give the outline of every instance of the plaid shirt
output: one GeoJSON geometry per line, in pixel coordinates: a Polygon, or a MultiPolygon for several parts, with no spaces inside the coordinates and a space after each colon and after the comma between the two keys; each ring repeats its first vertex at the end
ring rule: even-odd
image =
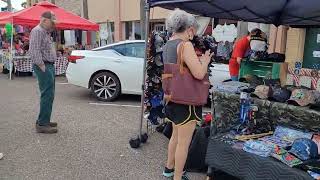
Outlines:
{"type": "Polygon", "coordinates": [[[57,58],[56,54],[56,50],[54,46],[54,44],[48,31],[43,28],[39,25],[32,29],[32,30],[30,34],[30,42],[29,53],[32,60],[34,64],[39,65],[41,65],[45,63],[45,62],[54,63],[57,58]]]}

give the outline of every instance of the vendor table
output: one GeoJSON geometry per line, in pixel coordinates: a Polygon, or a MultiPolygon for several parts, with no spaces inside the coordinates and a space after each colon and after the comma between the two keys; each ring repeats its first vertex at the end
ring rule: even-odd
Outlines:
{"type": "Polygon", "coordinates": [[[32,61],[31,61],[29,56],[14,56],[13,59],[15,70],[15,71],[24,72],[33,72],[32,63],[32,61]]]}
{"type": "MultiPolygon", "coordinates": [[[[210,169],[211,168],[221,170],[241,179],[250,180],[300,180],[305,180],[312,179],[307,173],[297,169],[292,168],[271,158],[265,158],[236,149],[225,143],[217,140],[217,135],[213,134],[210,138],[206,156],[206,161],[210,169]]],[[[286,104],[268,101],[255,98],[252,98],[259,109],[258,113],[256,115],[256,122],[269,122],[265,124],[274,125],[281,125],[298,129],[319,132],[320,130],[320,112],[304,107],[299,107],[286,104]]],[[[222,132],[237,124],[240,110],[240,95],[221,92],[214,92],[213,95],[214,103],[213,105],[215,110],[214,117],[217,129],[222,132]]]]}
{"type": "MultiPolygon", "coordinates": [[[[307,107],[301,107],[290,105],[284,103],[272,102],[267,100],[263,100],[256,98],[251,98],[257,106],[258,106],[259,110],[256,114],[256,122],[267,122],[271,125],[280,125],[303,130],[308,130],[314,132],[320,132],[320,111],[312,110],[307,107]]],[[[215,120],[217,120],[219,128],[227,128],[238,123],[240,111],[240,95],[215,91],[213,94],[215,114],[214,113],[215,120]]]]}
{"type": "Polygon", "coordinates": [[[312,180],[313,178],[303,171],[298,169],[292,168],[282,163],[275,160],[270,157],[266,158],[251,154],[244,151],[232,148],[231,146],[223,142],[218,141],[211,138],[209,141],[206,161],[209,167],[221,170],[231,175],[240,179],[249,180],[312,180]]]}
{"type": "MultiPolygon", "coordinates": [[[[14,71],[23,72],[33,72],[32,61],[29,56],[15,56],[13,57],[14,69],[15,67],[14,71]]],[[[55,75],[60,75],[65,74],[68,66],[68,61],[66,57],[62,56],[61,57],[57,57],[57,59],[55,62],[55,75]]],[[[9,59],[5,56],[3,56],[3,60],[5,65],[5,67],[9,68],[9,59]]]]}

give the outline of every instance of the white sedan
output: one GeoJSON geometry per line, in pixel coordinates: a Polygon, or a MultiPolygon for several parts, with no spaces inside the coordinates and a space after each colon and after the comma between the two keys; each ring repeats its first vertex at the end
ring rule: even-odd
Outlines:
{"type": "MultiPolygon", "coordinates": [[[[140,95],[142,91],[141,89],[143,72],[143,68],[145,49],[145,42],[141,40],[134,41],[125,41],[105,46],[91,50],[74,50],[69,58],[69,63],[66,75],[69,83],[78,86],[91,89],[91,91],[98,100],[105,101],[113,101],[121,94],[129,94],[140,95]]],[[[219,65],[212,68],[213,77],[211,79],[212,82],[220,82],[227,79],[229,75],[227,65],[219,65]]]]}

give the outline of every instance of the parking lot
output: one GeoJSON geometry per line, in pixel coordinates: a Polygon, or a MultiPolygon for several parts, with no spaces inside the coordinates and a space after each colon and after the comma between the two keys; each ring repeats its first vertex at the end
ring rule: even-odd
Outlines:
{"type": "MultiPolygon", "coordinates": [[[[162,179],[161,175],[166,159],[166,148],[168,141],[165,137],[157,133],[151,135],[147,143],[138,150],[131,149],[128,143],[129,138],[136,135],[139,123],[140,101],[140,96],[122,96],[117,102],[109,103],[98,102],[90,96],[89,90],[69,85],[64,77],[56,77],[56,95],[52,121],[59,122],[59,134],[49,135],[35,133],[35,122],[39,108],[38,87],[36,81],[33,77],[26,77],[16,78],[11,81],[5,75],[0,74],[0,151],[6,156],[0,162],[0,179],[20,180],[50,180],[55,179],[59,180],[80,179],[86,180],[123,179],[138,180],[151,179],[155,180],[162,179]]],[[[192,174],[191,179],[204,179],[204,175],[192,174]]]]}

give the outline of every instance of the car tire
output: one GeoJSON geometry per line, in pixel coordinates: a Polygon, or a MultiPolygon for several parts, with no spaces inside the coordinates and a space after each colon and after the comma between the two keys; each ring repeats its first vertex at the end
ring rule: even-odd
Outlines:
{"type": "Polygon", "coordinates": [[[119,97],[121,93],[121,86],[120,81],[117,76],[109,72],[100,72],[93,77],[91,83],[91,91],[98,100],[108,102],[113,101],[119,97]]]}

